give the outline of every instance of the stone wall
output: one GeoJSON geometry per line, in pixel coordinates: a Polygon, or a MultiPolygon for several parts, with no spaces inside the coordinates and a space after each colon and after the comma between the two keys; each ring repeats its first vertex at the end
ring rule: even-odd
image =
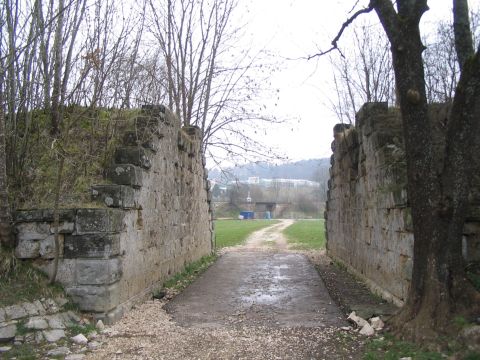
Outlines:
{"type": "MultiPolygon", "coordinates": [[[[205,160],[201,152],[201,131],[196,127],[181,128],[179,120],[163,106],[150,106],[144,108],[135,121],[135,127],[125,133],[122,145],[115,151],[114,162],[107,172],[110,183],[92,186],[92,199],[99,205],[95,208],[61,209],[60,214],[60,230],[61,256],[57,278],[64,285],[67,292],[82,310],[95,313],[97,317],[111,323],[121,317],[124,311],[162,285],[164,281],[183,269],[189,263],[211,253],[213,249],[213,226],[207,177],[204,168],[205,160]]],[[[53,213],[52,209],[18,211],[16,215],[17,244],[16,255],[22,259],[30,259],[39,267],[50,271],[54,254],[53,213]]]]}
{"type": "MultiPolygon", "coordinates": [[[[412,221],[406,191],[406,167],[400,115],[397,109],[388,109],[386,103],[369,103],[364,105],[357,115],[355,126],[337,124],[334,129],[327,207],[326,211],[327,245],[328,254],[343,263],[354,272],[365,279],[373,289],[386,298],[400,305],[406,298],[412,274],[413,238],[412,221]]],[[[463,241],[464,255],[468,260],[480,259],[480,178],[478,173],[475,185],[472,190],[472,204],[465,228],[463,241]]],[[[430,111],[436,125],[445,119],[445,108],[439,105],[431,107],[430,111]]],[[[433,125],[433,135],[436,144],[441,148],[442,142],[441,126],[433,125]]]]}

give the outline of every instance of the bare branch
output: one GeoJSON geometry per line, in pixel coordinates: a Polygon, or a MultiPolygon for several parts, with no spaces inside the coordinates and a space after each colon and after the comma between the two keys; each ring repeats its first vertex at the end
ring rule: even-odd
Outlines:
{"type": "Polygon", "coordinates": [[[306,60],[310,60],[317,57],[323,56],[335,50],[338,50],[338,42],[342,36],[347,27],[358,17],[363,14],[370,13],[374,8],[371,2],[366,8],[361,9],[356,12],[343,23],[339,31],[331,43],[332,47],[329,49],[313,55],[308,56],[306,60]]]}

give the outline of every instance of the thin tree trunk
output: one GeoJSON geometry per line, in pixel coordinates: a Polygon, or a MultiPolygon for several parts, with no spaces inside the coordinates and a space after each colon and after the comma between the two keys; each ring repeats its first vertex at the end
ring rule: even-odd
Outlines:
{"type": "Polygon", "coordinates": [[[11,230],[11,217],[9,205],[7,176],[6,169],[6,158],[5,135],[5,123],[3,93],[3,81],[0,81],[0,245],[6,247],[14,247],[14,241],[11,230]]]}

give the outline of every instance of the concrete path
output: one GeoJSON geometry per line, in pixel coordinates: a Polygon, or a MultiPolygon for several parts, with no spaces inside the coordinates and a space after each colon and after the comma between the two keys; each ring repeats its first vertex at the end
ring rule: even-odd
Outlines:
{"type": "Polygon", "coordinates": [[[271,248],[286,248],[286,241],[280,232],[292,222],[286,221],[258,231],[248,239],[246,246],[226,253],[198,279],[166,306],[167,311],[180,325],[202,327],[223,326],[228,324],[261,325],[284,327],[303,326],[301,327],[346,326],[344,318],[330,297],[322,281],[317,272],[304,255],[295,253],[274,251],[251,251],[258,247],[271,248]],[[264,236],[268,241],[262,243],[264,236]],[[274,245],[270,239],[274,239],[274,245]]]}

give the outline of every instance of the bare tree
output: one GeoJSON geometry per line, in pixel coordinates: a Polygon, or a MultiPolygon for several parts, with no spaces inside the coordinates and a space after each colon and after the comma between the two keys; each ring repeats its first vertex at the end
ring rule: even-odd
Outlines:
{"type": "Polygon", "coordinates": [[[395,102],[394,76],[389,47],[387,37],[378,34],[375,30],[379,25],[365,22],[353,29],[352,40],[353,46],[342,50],[342,57],[330,56],[330,62],[334,69],[333,78],[336,94],[336,98],[331,103],[333,111],[343,123],[353,124],[355,115],[361,105],[367,102],[387,102],[391,104],[395,102]]]}
{"type": "Polygon", "coordinates": [[[232,159],[237,156],[244,157],[249,153],[264,157],[273,155],[270,149],[264,149],[259,142],[255,141],[255,131],[261,131],[261,124],[280,122],[275,118],[264,114],[266,109],[256,102],[256,98],[264,89],[270,70],[267,64],[259,62],[260,53],[254,53],[247,49],[236,49],[234,44],[241,30],[231,26],[231,19],[237,5],[237,0],[194,1],[186,0],[174,2],[168,0],[160,4],[151,0],[150,5],[153,14],[152,25],[154,29],[153,33],[164,57],[167,80],[167,88],[168,104],[185,125],[198,126],[202,131],[203,137],[204,153],[213,155],[219,161],[222,156],[232,159]],[[231,58],[236,51],[236,56],[231,58]]]}

